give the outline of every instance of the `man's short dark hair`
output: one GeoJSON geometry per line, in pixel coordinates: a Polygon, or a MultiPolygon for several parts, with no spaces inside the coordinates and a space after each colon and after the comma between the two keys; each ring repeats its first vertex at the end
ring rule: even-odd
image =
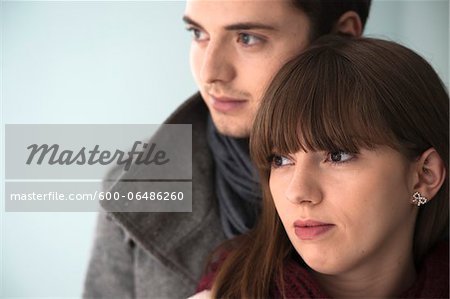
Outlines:
{"type": "Polygon", "coordinates": [[[364,29],[370,10],[371,0],[292,0],[294,5],[306,13],[311,22],[311,26],[310,39],[313,40],[320,36],[331,33],[333,27],[343,14],[348,11],[353,11],[357,13],[361,20],[364,29]]]}

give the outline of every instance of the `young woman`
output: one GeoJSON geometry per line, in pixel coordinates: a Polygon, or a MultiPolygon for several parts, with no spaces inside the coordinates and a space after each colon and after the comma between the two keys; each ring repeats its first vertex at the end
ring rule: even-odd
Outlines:
{"type": "Polygon", "coordinates": [[[353,297],[449,298],[448,232],[449,216],[448,172],[449,144],[449,97],[439,77],[425,60],[410,50],[393,42],[364,38],[355,39],[329,36],[320,39],[315,45],[282,68],[269,87],[256,118],[251,138],[252,157],[259,170],[264,193],[264,207],[259,223],[253,231],[221,247],[206,276],[202,279],[198,290],[211,289],[213,298],[348,298],[353,297]]]}

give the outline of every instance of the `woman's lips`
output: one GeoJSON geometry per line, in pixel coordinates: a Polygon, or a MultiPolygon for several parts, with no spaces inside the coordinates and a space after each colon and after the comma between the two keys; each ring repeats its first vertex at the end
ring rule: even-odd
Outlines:
{"type": "Polygon", "coordinates": [[[222,97],[216,97],[218,98],[211,96],[212,102],[212,107],[216,110],[220,112],[232,112],[242,108],[246,103],[247,102],[246,100],[230,98],[222,97]]]}
{"type": "Polygon", "coordinates": [[[308,220],[304,221],[299,220],[299,221],[294,222],[295,233],[299,239],[304,240],[313,240],[324,234],[328,232],[335,227],[335,225],[312,220],[308,220]]]}

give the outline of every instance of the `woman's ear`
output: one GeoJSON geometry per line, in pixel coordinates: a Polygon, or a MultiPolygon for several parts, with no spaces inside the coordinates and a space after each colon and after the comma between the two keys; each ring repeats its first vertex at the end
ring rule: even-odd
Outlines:
{"type": "Polygon", "coordinates": [[[332,33],[339,33],[355,37],[358,37],[362,35],[363,28],[361,20],[359,16],[356,12],[352,11],[348,11],[342,15],[333,27],[332,33]]]}
{"type": "Polygon", "coordinates": [[[414,191],[420,192],[422,196],[424,196],[430,200],[434,197],[441,187],[445,180],[446,176],[446,169],[443,161],[440,156],[434,148],[430,148],[423,153],[419,158],[417,164],[416,173],[418,179],[414,187],[414,191]]]}

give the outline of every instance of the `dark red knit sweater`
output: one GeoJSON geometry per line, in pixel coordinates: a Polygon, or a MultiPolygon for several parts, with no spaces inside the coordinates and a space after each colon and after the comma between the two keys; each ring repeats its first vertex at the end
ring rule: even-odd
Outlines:
{"type": "MultiPolygon", "coordinates": [[[[398,297],[401,298],[449,298],[449,249],[448,240],[435,248],[424,260],[418,269],[418,275],[415,283],[405,292],[398,297]]],[[[331,298],[325,292],[321,290],[318,284],[308,270],[295,261],[290,259],[284,268],[285,288],[285,294],[286,298],[331,298]]],[[[212,271],[202,278],[197,288],[197,292],[207,289],[211,289],[215,276],[221,264],[216,264],[211,267],[212,271]]],[[[281,298],[281,292],[274,283],[271,293],[271,298],[281,298]]]]}

